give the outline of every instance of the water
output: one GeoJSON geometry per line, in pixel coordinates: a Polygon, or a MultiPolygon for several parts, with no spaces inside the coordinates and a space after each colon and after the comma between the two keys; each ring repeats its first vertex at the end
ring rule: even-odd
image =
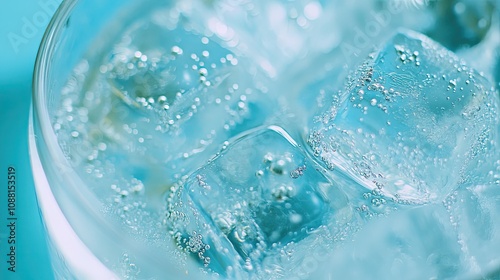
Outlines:
{"type": "MultiPolygon", "coordinates": [[[[483,24],[470,36],[467,9],[482,12],[485,4],[455,4],[456,29],[466,35],[449,40],[439,29],[450,13],[439,14],[442,4],[419,1],[374,1],[362,6],[338,1],[208,1],[201,3],[186,1],[156,10],[129,24],[116,41],[102,42],[76,66],[61,94],[61,105],[54,118],[53,126],[64,154],[90,190],[101,199],[104,218],[120,223],[120,230],[186,268],[195,263],[206,276],[236,279],[305,279],[335,277],[355,279],[378,278],[450,278],[495,275],[500,260],[492,250],[500,241],[499,224],[495,222],[500,198],[499,94],[494,85],[496,61],[479,73],[466,60],[482,50],[494,48],[497,29],[483,24]],[[423,34],[398,27],[405,26],[425,33],[459,53],[451,52],[423,34]],[[353,17],[354,32],[339,24],[353,17]],[[167,251],[166,244],[175,244],[175,252],[167,251]],[[425,24],[418,18],[430,18],[432,24],[425,24]]],[[[123,263],[112,268],[124,278],[136,279],[148,274],[134,264],[134,248],[124,248],[123,263]]],[[[485,18],[489,23],[498,20],[487,8],[485,18]]]]}

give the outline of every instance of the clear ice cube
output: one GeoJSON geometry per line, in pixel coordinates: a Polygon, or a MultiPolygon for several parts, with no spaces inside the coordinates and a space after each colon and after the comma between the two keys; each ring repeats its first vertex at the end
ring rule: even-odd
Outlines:
{"type": "Polygon", "coordinates": [[[345,87],[333,96],[333,103],[316,117],[308,141],[315,155],[323,161],[328,168],[341,170],[369,189],[379,190],[385,195],[401,203],[421,204],[442,199],[460,184],[470,180],[470,171],[492,158],[491,143],[497,140],[498,114],[498,95],[486,79],[468,66],[455,55],[430,39],[418,33],[403,30],[397,34],[376,54],[370,57],[347,81],[345,87]]]}
{"type": "Polygon", "coordinates": [[[56,121],[60,130],[74,131],[67,141],[78,140],[89,148],[78,150],[80,160],[95,165],[96,160],[113,162],[122,171],[142,180],[156,176],[152,171],[161,166],[170,170],[165,186],[177,180],[176,176],[184,175],[191,164],[208,159],[223,141],[245,130],[265,123],[267,107],[271,103],[260,86],[264,79],[256,80],[260,76],[246,60],[190,28],[187,22],[165,22],[165,11],[161,14],[133,22],[122,35],[121,40],[107,52],[83,61],[77,69],[63,91],[63,112],[56,121]],[[109,159],[105,155],[119,155],[109,159]]]}
{"type": "Polygon", "coordinates": [[[351,220],[352,212],[348,206],[346,196],[326,178],[319,167],[307,157],[285,131],[274,126],[267,129],[255,131],[240,138],[227,146],[215,157],[179,184],[173,187],[167,195],[166,221],[180,249],[191,253],[194,258],[204,263],[210,269],[227,277],[235,277],[244,273],[261,273],[267,270],[287,265],[278,261],[280,252],[291,244],[297,244],[299,255],[305,256],[307,249],[300,244],[315,242],[314,232],[327,225],[334,227],[335,222],[345,223],[351,220]],[[191,233],[200,234],[199,241],[209,248],[201,251],[190,248],[191,233]]]}

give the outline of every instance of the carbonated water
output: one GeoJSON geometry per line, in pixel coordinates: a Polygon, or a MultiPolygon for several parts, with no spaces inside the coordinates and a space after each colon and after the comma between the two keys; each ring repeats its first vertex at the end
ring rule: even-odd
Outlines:
{"type": "MultiPolygon", "coordinates": [[[[491,28],[498,19],[493,0],[480,4],[457,1],[376,1],[360,4],[334,1],[182,1],[161,9],[156,9],[127,24],[115,41],[98,38],[105,48],[93,50],[76,66],[61,94],[61,105],[52,124],[61,147],[76,172],[103,203],[102,211],[107,218],[120,221],[124,233],[162,250],[162,244],[175,244],[176,252],[162,252],[173,256],[180,266],[195,262],[207,276],[235,279],[318,278],[364,279],[375,278],[437,279],[484,276],[500,267],[500,259],[493,248],[500,246],[500,225],[495,217],[500,213],[499,100],[498,90],[493,83],[496,72],[478,73],[464,60],[425,35],[396,27],[403,26],[425,32],[454,51],[499,40],[486,40],[499,29],[491,28]],[[440,23],[452,16],[460,36],[449,38],[440,23]],[[340,24],[350,16],[357,17],[348,22],[358,25],[353,32],[340,24]],[[467,19],[485,10],[475,28],[467,19]],[[450,13],[439,14],[444,2],[454,5],[450,13]]],[[[141,268],[130,269],[112,268],[125,278],[141,278],[141,268]]]]}

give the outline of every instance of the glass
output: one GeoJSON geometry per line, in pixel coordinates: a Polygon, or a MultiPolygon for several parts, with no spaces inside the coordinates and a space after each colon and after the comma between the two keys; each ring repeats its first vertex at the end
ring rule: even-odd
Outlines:
{"type": "Polygon", "coordinates": [[[57,278],[92,279],[209,278],[216,275],[227,279],[268,278],[325,279],[329,277],[352,278],[398,278],[409,274],[416,278],[495,277],[500,261],[489,249],[500,243],[497,201],[500,181],[498,95],[498,87],[491,86],[499,59],[491,54],[498,44],[498,10],[494,1],[483,2],[390,0],[349,2],[341,1],[237,1],[227,0],[205,1],[127,1],[65,0],[51,22],[42,42],[35,66],[30,148],[38,199],[49,237],[57,278]],[[443,22],[451,22],[448,28],[464,36],[446,37],[443,22]],[[482,75],[464,63],[464,59],[483,70],[482,75]],[[451,53],[433,39],[457,53],[451,53]],[[482,227],[473,228],[476,220],[482,227]]]}

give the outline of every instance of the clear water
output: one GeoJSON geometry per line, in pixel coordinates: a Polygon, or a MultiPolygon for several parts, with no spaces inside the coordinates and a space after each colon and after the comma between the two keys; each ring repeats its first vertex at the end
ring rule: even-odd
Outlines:
{"type": "MultiPolygon", "coordinates": [[[[424,32],[466,58],[476,50],[495,44],[493,22],[498,19],[482,4],[468,10],[453,1],[430,3],[423,1],[375,1],[360,5],[339,1],[209,1],[201,3],[185,1],[164,10],[156,10],[129,25],[109,48],[88,54],[76,67],[61,94],[61,104],[53,125],[64,153],[90,189],[103,200],[105,216],[121,222],[125,234],[155,244],[160,253],[165,243],[174,243],[178,251],[163,253],[174,255],[180,266],[194,261],[207,275],[233,279],[318,278],[360,279],[411,276],[410,279],[472,277],[494,277],[500,259],[492,248],[500,247],[500,225],[495,218],[500,212],[499,93],[494,84],[496,72],[477,73],[466,61],[423,34],[405,29],[395,32],[400,25],[424,32]],[[462,37],[445,38],[440,22],[451,16],[462,37]],[[471,34],[468,18],[484,10],[484,22],[471,34]],[[356,14],[360,19],[349,19],[359,26],[352,32],[338,24],[356,14]],[[438,14],[444,2],[455,5],[455,14],[438,14]],[[423,24],[420,18],[428,18],[432,24],[423,24]]],[[[113,268],[125,278],[141,278],[141,268],[130,269],[133,249],[125,257],[127,266],[113,268]]],[[[499,60],[493,60],[486,69],[496,69],[499,60]]]]}

